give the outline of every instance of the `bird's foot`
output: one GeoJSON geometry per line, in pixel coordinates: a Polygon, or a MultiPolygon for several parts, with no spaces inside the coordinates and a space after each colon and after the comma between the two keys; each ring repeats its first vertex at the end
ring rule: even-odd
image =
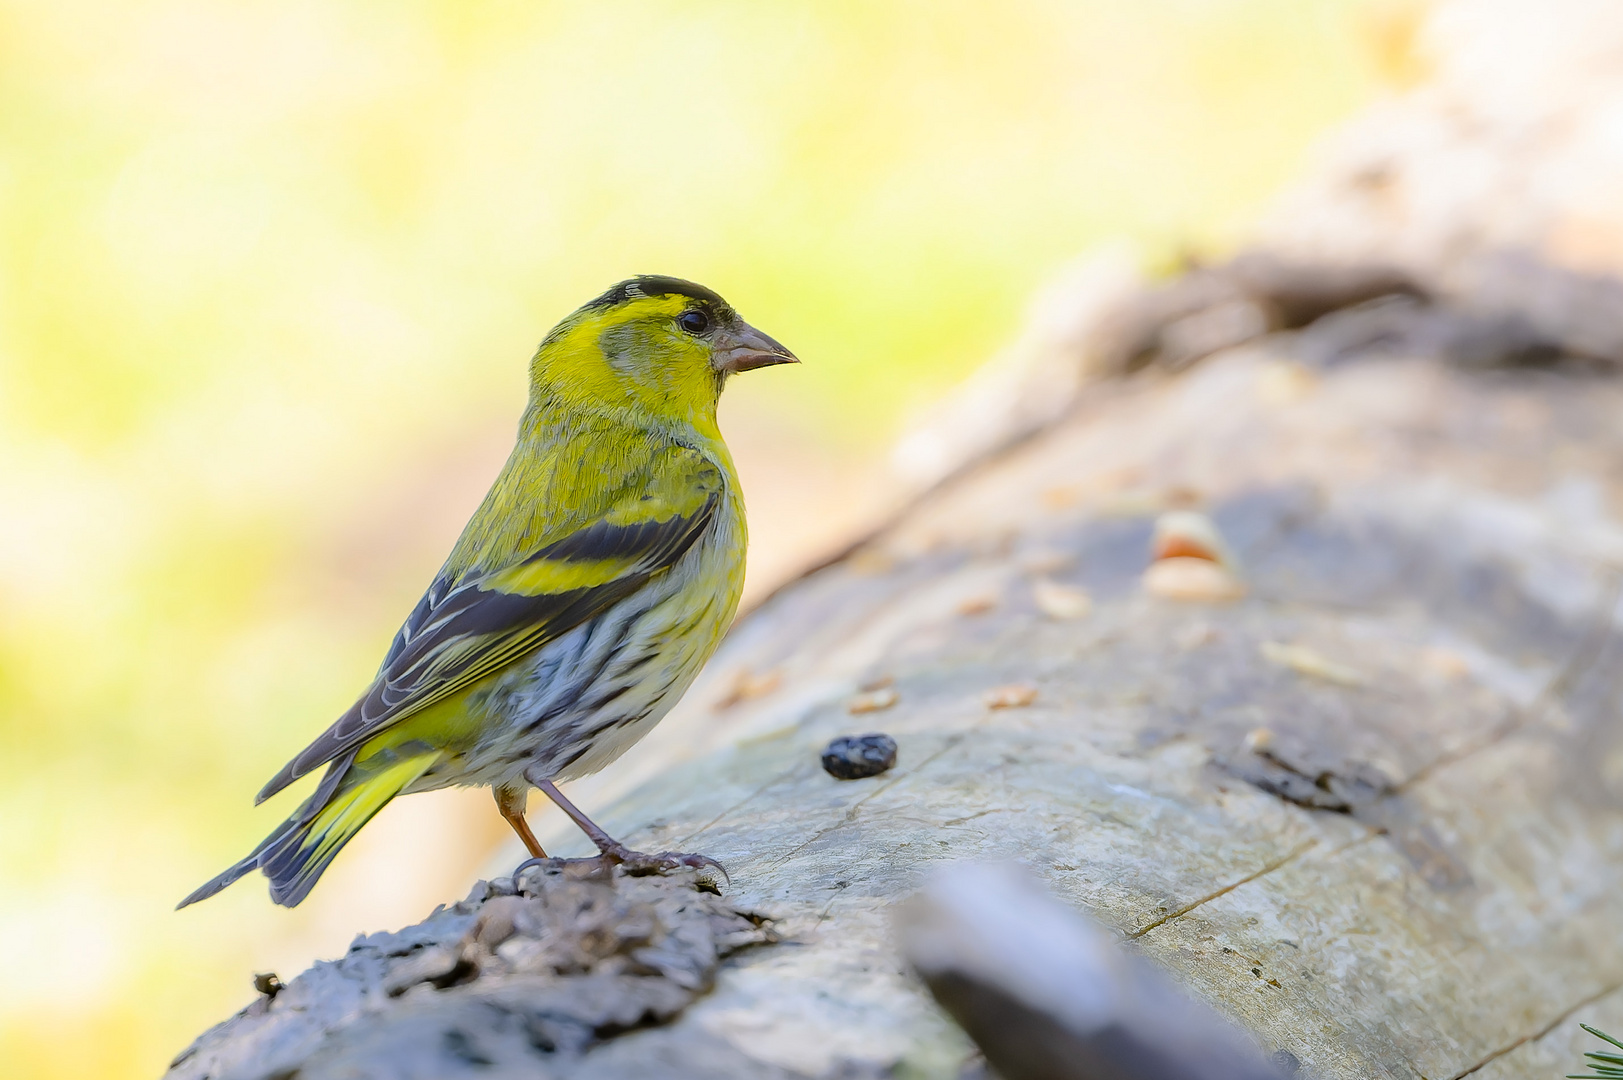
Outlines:
{"type": "Polygon", "coordinates": [[[512,880],[517,884],[522,874],[532,869],[539,869],[543,873],[579,878],[601,878],[610,876],[616,866],[629,876],[645,876],[687,869],[701,871],[714,869],[730,883],[730,876],[723,865],[713,858],[700,854],[672,852],[648,853],[634,851],[617,842],[601,850],[597,856],[582,858],[534,857],[522,861],[513,871],[512,880]]]}
{"type": "Polygon", "coordinates": [[[591,860],[572,860],[544,855],[527,858],[516,866],[511,875],[512,881],[516,884],[526,871],[539,868],[544,872],[556,872],[564,869],[571,863],[582,862],[591,860]]]}
{"type": "Polygon", "coordinates": [[[648,853],[634,851],[617,842],[602,848],[599,858],[611,864],[620,866],[629,876],[643,876],[668,872],[681,869],[707,870],[714,869],[730,882],[730,876],[720,862],[703,854],[672,852],[648,853]]]}

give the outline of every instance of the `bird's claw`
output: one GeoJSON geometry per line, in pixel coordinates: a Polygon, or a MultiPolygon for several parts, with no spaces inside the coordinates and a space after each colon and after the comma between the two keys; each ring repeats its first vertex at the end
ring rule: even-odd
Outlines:
{"type": "Polygon", "coordinates": [[[619,866],[630,876],[642,876],[682,869],[706,870],[715,869],[730,883],[730,875],[719,861],[701,854],[674,852],[646,853],[631,850],[620,844],[602,849],[600,858],[619,866]]]}
{"type": "Polygon", "coordinates": [[[525,871],[535,867],[552,868],[559,867],[568,861],[543,855],[528,858],[518,864],[512,872],[511,877],[516,886],[521,876],[525,871]]]}
{"type": "Polygon", "coordinates": [[[593,878],[607,875],[617,865],[629,876],[644,876],[666,873],[680,869],[715,870],[730,884],[730,875],[719,861],[701,854],[673,852],[645,853],[632,850],[619,843],[602,849],[597,856],[573,859],[541,856],[526,859],[513,870],[512,879],[516,885],[524,872],[534,868],[593,878]]]}

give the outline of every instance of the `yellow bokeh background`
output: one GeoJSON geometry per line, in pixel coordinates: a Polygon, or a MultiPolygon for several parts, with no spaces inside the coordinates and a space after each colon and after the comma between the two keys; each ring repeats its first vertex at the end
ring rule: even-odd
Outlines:
{"type": "Polygon", "coordinates": [[[755,511],[756,592],[853,521],[852,499],[907,413],[951,386],[1013,334],[1034,288],[1088,246],[1125,235],[1160,262],[1225,249],[1321,134],[1397,78],[1404,6],[1343,0],[1051,0],[689,4],[336,0],[0,0],[0,964],[0,1073],[21,1077],[155,1077],[193,1035],[251,999],[250,971],[293,973],[363,931],[395,926],[461,894],[504,830],[482,792],[413,796],[384,812],[297,911],[272,907],[257,876],[198,908],[172,912],[175,900],[246,851],[299,797],[254,810],[251,794],[356,694],[503,458],[522,402],[524,361],[547,327],[576,305],[633,272],[675,273],[711,284],[806,362],[737,381],[722,409],[755,511]]]}

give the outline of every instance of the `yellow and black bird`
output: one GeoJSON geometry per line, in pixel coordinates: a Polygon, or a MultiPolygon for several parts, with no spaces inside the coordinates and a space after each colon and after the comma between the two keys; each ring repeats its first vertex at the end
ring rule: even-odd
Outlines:
{"type": "Polygon", "coordinates": [[[716,648],[736,610],[744,575],[747,524],[736,471],[717,425],[718,396],[730,374],[797,360],[785,347],[747,324],[716,292],[682,279],[646,275],[620,283],[570,315],[547,335],[531,363],[529,398],[514,451],[432,583],[398,632],[370,686],[351,708],[263,787],[260,802],[317,768],[327,770],[313,794],[248,856],[188,896],[180,907],[211,896],[257,867],[267,875],[274,902],[291,907],[303,899],[343,846],[394,796],[456,785],[491,786],[498,808],[533,855],[545,857],[522,816],[528,790],[540,787],[590,836],[605,860],[647,869],[709,863],[700,855],[634,853],[613,840],[562,797],[553,783],[594,773],[616,759],[670,711],[716,648]]]}

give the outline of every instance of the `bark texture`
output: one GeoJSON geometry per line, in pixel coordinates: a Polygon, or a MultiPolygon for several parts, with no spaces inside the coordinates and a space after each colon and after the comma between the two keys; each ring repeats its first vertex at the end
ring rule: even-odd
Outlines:
{"type": "Polygon", "coordinates": [[[567,868],[478,884],[468,898],[403,931],[360,936],[341,960],[317,965],[285,987],[271,977],[258,980],[263,996],[236,1017],[205,1034],[173,1063],[170,1077],[435,1078],[466,1075],[565,1076],[585,1052],[622,1031],[669,1020],[710,987],[719,961],[741,948],[775,939],[763,921],[715,897],[714,887],[688,872],[657,880],[580,876],[567,868]]]}

